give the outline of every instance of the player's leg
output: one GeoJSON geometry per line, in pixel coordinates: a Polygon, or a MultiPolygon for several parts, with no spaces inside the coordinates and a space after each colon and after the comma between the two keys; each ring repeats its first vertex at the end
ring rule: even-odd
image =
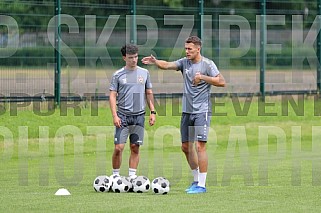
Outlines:
{"type": "Polygon", "coordinates": [[[142,115],[132,116],[133,118],[133,122],[129,129],[130,137],[129,135],[130,144],[130,148],[129,167],[129,176],[131,177],[135,177],[136,175],[136,171],[139,163],[140,157],[139,151],[140,145],[144,144],[143,143],[144,137],[144,127],[145,117],[143,113],[142,115]]]}
{"type": "Polygon", "coordinates": [[[193,124],[191,116],[191,114],[184,113],[182,114],[181,123],[181,128],[180,126],[181,134],[181,139],[182,143],[181,148],[184,154],[191,169],[193,170],[198,168],[197,154],[196,153],[194,145],[194,138],[195,132],[193,126],[190,126],[193,124]]]}
{"type": "Polygon", "coordinates": [[[197,153],[199,168],[199,181],[198,185],[204,187],[205,187],[207,171],[208,167],[208,156],[206,150],[206,142],[202,141],[198,141],[197,144],[197,153]]]}
{"type": "Polygon", "coordinates": [[[113,174],[119,174],[120,166],[121,168],[122,159],[122,155],[125,145],[126,141],[128,137],[129,130],[127,125],[126,124],[126,117],[121,115],[119,115],[120,119],[121,117],[122,127],[118,128],[118,127],[115,128],[114,141],[114,149],[112,157],[112,162],[113,174]]]}
{"type": "Polygon", "coordinates": [[[194,187],[198,185],[199,171],[198,164],[198,160],[196,152],[194,147],[194,143],[192,142],[182,142],[182,150],[191,169],[191,170],[193,177],[193,181],[189,187],[185,190],[186,192],[190,190],[194,187]]]}
{"type": "Polygon", "coordinates": [[[122,155],[124,148],[125,144],[115,144],[114,151],[113,150],[112,160],[113,174],[119,174],[119,170],[121,165],[122,159],[122,155]]]}
{"type": "Polygon", "coordinates": [[[136,176],[136,172],[139,162],[140,158],[139,153],[139,148],[140,146],[136,144],[132,143],[134,144],[131,143],[130,145],[130,149],[129,166],[129,174],[130,178],[132,176],[136,176]]]}
{"type": "Polygon", "coordinates": [[[201,114],[196,114],[195,120],[195,124],[194,128],[195,130],[195,134],[197,138],[196,149],[199,167],[200,173],[204,173],[207,172],[208,162],[208,158],[206,150],[206,145],[208,138],[209,129],[211,117],[212,116],[208,113],[199,113],[201,114]]]}
{"type": "Polygon", "coordinates": [[[185,141],[186,142],[182,142],[182,144],[181,148],[191,169],[193,170],[198,169],[198,159],[197,154],[194,147],[194,143],[193,142],[185,141]]]}
{"type": "Polygon", "coordinates": [[[190,137],[190,136],[195,134],[194,133],[193,128],[190,127],[191,122],[190,118],[190,114],[184,113],[182,114],[180,130],[181,128],[181,139],[182,143],[181,148],[191,169],[193,177],[193,180],[192,184],[184,191],[188,191],[193,187],[197,186],[198,182],[198,162],[197,155],[193,141],[194,141],[194,136],[190,137]]]}
{"type": "Polygon", "coordinates": [[[197,155],[199,167],[198,179],[198,183],[197,186],[193,187],[189,190],[186,192],[189,194],[195,194],[202,193],[206,192],[206,180],[207,176],[208,160],[208,156],[206,150],[206,142],[202,141],[198,141],[197,144],[197,155]]]}
{"type": "Polygon", "coordinates": [[[208,134],[210,123],[210,115],[207,113],[201,113],[196,115],[195,120],[195,133],[197,138],[196,149],[199,168],[198,181],[198,186],[193,189],[193,190],[187,192],[190,193],[201,193],[206,192],[206,181],[208,165],[208,156],[206,150],[206,143],[208,138],[208,134]]]}

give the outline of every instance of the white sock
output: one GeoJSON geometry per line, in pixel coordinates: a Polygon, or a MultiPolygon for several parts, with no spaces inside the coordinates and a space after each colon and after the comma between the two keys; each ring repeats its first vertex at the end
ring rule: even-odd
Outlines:
{"type": "Polygon", "coordinates": [[[113,169],[113,175],[117,174],[118,176],[120,172],[120,169],[113,169]]]}
{"type": "Polygon", "coordinates": [[[129,177],[132,176],[136,176],[136,171],[138,170],[131,168],[129,168],[129,177]]]}
{"type": "Polygon", "coordinates": [[[204,187],[205,188],[206,179],[207,173],[207,172],[203,173],[199,173],[199,179],[198,186],[204,187]]]}
{"type": "Polygon", "coordinates": [[[192,174],[194,178],[194,182],[198,182],[199,180],[199,168],[194,169],[192,170],[192,174]]]}

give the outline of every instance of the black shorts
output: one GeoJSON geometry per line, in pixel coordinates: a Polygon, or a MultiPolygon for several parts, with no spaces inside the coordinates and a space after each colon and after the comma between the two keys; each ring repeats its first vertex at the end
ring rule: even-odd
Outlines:
{"type": "Polygon", "coordinates": [[[181,128],[180,126],[181,132],[181,141],[184,142],[191,142],[198,141],[207,142],[208,135],[211,117],[211,113],[198,113],[192,114],[186,113],[182,113],[181,124],[181,128]]]}
{"type": "Polygon", "coordinates": [[[145,114],[135,115],[130,115],[130,116],[122,114],[118,112],[118,116],[121,120],[121,126],[120,128],[116,127],[114,137],[114,144],[125,144],[129,135],[129,139],[130,143],[134,144],[141,145],[143,144],[144,134],[144,130],[145,114]]]}

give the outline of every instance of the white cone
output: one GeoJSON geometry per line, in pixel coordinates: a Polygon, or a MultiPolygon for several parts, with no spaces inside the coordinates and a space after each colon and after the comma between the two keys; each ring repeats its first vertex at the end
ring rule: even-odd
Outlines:
{"type": "Polygon", "coordinates": [[[61,188],[54,194],[59,196],[64,195],[71,195],[69,191],[67,189],[61,188]]]}

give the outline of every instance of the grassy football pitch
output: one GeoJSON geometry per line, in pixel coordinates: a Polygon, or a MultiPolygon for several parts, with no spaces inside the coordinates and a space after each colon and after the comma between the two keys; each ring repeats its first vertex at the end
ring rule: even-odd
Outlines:
{"type": "MultiPolygon", "coordinates": [[[[321,130],[320,119],[321,105],[318,99],[300,96],[287,98],[277,97],[267,97],[265,104],[258,101],[256,97],[244,99],[219,98],[215,101],[208,145],[209,167],[207,179],[207,193],[195,195],[188,195],[184,191],[191,181],[191,174],[180,148],[180,112],[179,101],[159,100],[158,113],[156,125],[152,127],[146,126],[145,141],[141,149],[141,159],[137,174],[144,175],[151,180],[156,177],[163,176],[170,180],[171,187],[168,195],[154,195],[151,191],[142,194],[130,193],[96,193],[92,185],[96,176],[105,174],[111,175],[111,157],[113,149],[113,133],[114,129],[108,105],[103,103],[96,109],[87,107],[82,102],[73,109],[61,110],[49,110],[44,107],[38,112],[32,105],[26,109],[15,111],[15,107],[8,104],[1,104],[0,127],[0,212],[319,212],[321,207],[321,130]],[[54,196],[59,187],[69,189],[71,196],[54,196]]],[[[127,176],[129,147],[127,146],[124,153],[121,174],[127,176]]]]}

